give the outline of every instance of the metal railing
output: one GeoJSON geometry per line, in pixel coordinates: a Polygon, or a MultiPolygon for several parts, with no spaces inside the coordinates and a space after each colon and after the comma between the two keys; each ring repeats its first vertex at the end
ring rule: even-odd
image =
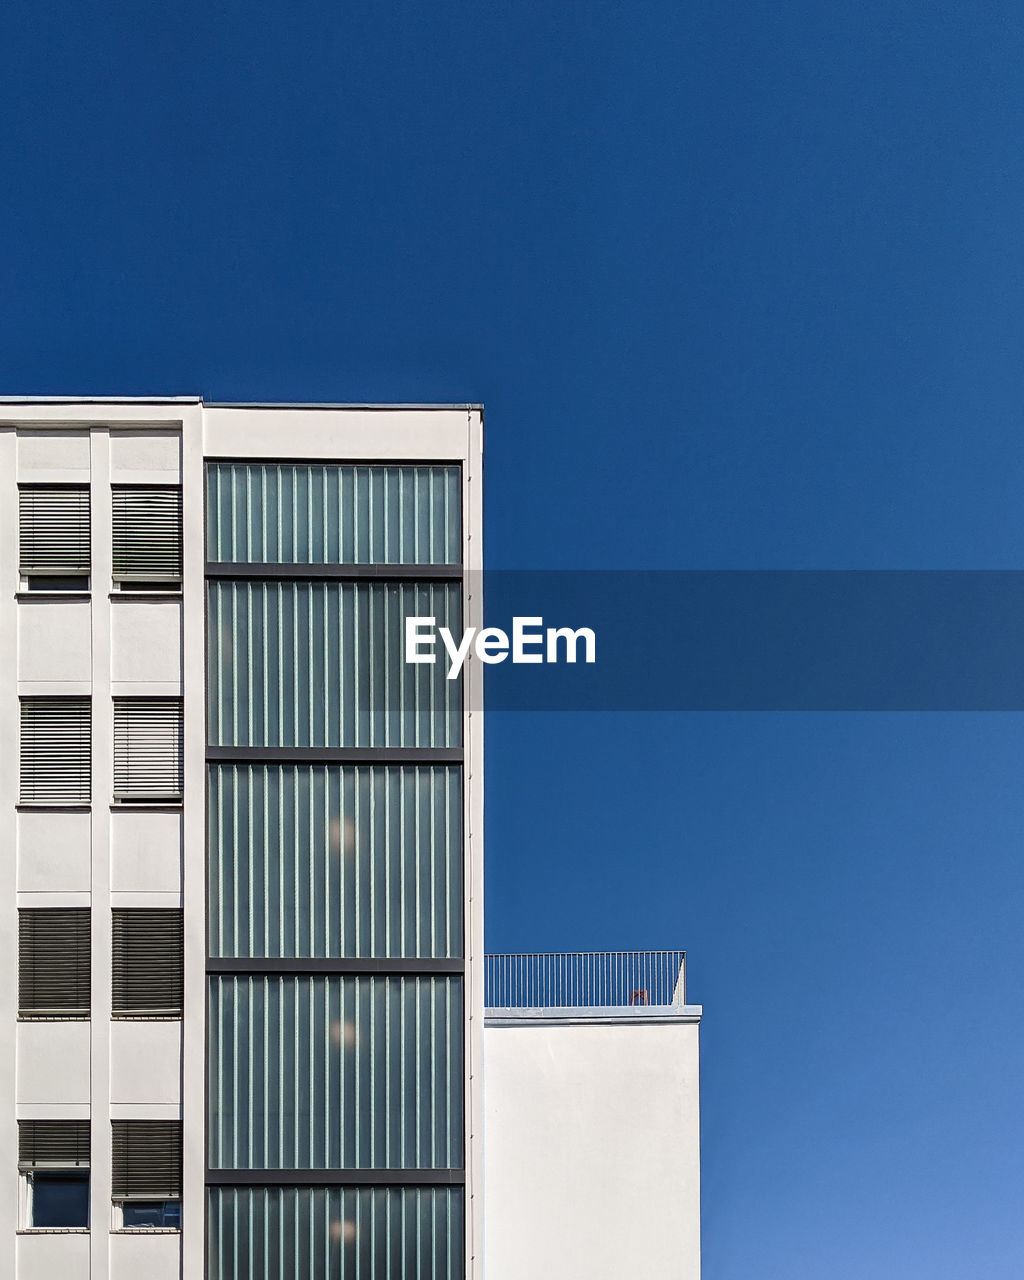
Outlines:
{"type": "Polygon", "coordinates": [[[685,1004],[685,951],[658,951],[491,954],[485,956],[485,1004],[488,1009],[650,1006],[679,1006],[685,1004]]]}

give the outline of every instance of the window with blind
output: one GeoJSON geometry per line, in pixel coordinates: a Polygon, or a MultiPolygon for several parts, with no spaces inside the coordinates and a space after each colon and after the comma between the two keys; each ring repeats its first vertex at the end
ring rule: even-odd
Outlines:
{"type": "Polygon", "coordinates": [[[180,1198],[182,1191],[182,1133],[180,1120],[114,1120],[112,1124],[112,1197],[116,1200],[143,1200],[156,1201],[180,1198]]]}
{"type": "Polygon", "coordinates": [[[115,908],[112,913],[112,1009],[115,1015],[173,1015],[181,1013],[183,1004],[183,918],[181,908],[115,908]]]}
{"type": "Polygon", "coordinates": [[[149,802],[174,802],[181,799],[183,784],[183,711],[181,698],[126,698],[114,700],[114,798],[120,801],[149,802]]]}
{"type": "Polygon", "coordinates": [[[88,1228],[90,1143],[88,1120],[20,1120],[18,1124],[19,1135],[18,1168],[27,1185],[28,1193],[23,1202],[26,1213],[22,1226],[32,1228],[55,1229],[88,1228]]]}
{"type": "Polygon", "coordinates": [[[19,1012],[21,1016],[88,1016],[90,1005],[90,912],[88,908],[31,908],[19,910],[19,1012]]]}
{"type": "Polygon", "coordinates": [[[91,705],[88,697],[35,697],[21,699],[20,752],[20,802],[25,803],[60,804],[88,804],[91,791],[91,705]]]}
{"type": "Polygon", "coordinates": [[[182,574],[182,491],[179,487],[134,486],[112,486],[112,577],[124,589],[172,589],[180,585],[182,574]]]}
{"type": "Polygon", "coordinates": [[[90,569],[90,511],[88,485],[26,485],[19,487],[19,570],[29,589],[88,589],[90,569]]]}
{"type": "Polygon", "coordinates": [[[90,1161],[90,1128],[88,1120],[22,1120],[18,1122],[19,1142],[19,1170],[26,1171],[47,1168],[88,1168],[90,1161]]]}

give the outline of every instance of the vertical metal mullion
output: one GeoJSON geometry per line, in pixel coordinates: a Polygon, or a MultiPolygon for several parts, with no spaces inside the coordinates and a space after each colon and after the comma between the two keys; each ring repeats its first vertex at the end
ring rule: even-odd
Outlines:
{"type": "MultiPolygon", "coordinates": [[[[404,771],[399,767],[395,775],[386,765],[378,776],[371,766],[371,798],[375,793],[378,777],[382,780],[384,806],[382,867],[383,877],[383,947],[377,936],[375,907],[371,907],[371,924],[369,944],[369,953],[374,956],[380,955],[391,956],[393,952],[390,926],[391,912],[391,874],[393,822],[397,821],[399,858],[401,854],[404,820],[404,771]],[[392,781],[395,776],[400,778],[398,815],[392,813],[391,792],[392,781]]],[[[377,868],[371,852],[371,878],[376,879],[377,868]]]]}

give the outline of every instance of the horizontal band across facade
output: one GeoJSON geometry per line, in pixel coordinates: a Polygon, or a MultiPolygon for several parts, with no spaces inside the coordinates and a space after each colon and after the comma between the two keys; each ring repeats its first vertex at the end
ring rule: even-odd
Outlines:
{"type": "Polygon", "coordinates": [[[339,1169],[319,1170],[297,1169],[254,1170],[242,1169],[206,1170],[206,1186],[243,1186],[247,1187],[288,1186],[462,1186],[465,1182],[465,1169],[339,1169]]]}
{"type": "Polygon", "coordinates": [[[415,975],[462,975],[466,969],[464,959],[407,958],[279,958],[217,957],[207,959],[206,969],[208,974],[249,974],[272,975],[305,974],[415,975]]]}
{"type": "Polygon", "coordinates": [[[206,578],[282,580],[310,579],[340,581],[437,581],[462,580],[464,570],[462,564],[357,564],[237,563],[218,562],[206,564],[206,578]]]}
{"type": "Polygon", "coordinates": [[[420,764],[443,763],[461,764],[465,758],[462,747],[446,748],[379,747],[259,747],[207,746],[205,759],[210,762],[293,763],[343,763],[420,764]]]}

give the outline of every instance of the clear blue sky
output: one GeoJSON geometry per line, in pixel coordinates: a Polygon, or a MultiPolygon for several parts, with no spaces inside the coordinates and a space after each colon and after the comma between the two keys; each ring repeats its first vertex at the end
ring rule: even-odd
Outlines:
{"type": "MultiPolygon", "coordinates": [[[[0,129],[0,391],[7,393],[203,393],[208,399],[479,400],[487,404],[487,557],[492,567],[1024,568],[1024,12],[1014,3],[620,0],[348,3],[7,1],[0,11],[5,98],[0,129]]],[[[693,998],[703,1001],[705,1280],[1018,1279],[1024,1272],[1022,1213],[1024,724],[1018,715],[500,714],[488,725],[488,944],[494,949],[687,946],[693,998]]]]}

